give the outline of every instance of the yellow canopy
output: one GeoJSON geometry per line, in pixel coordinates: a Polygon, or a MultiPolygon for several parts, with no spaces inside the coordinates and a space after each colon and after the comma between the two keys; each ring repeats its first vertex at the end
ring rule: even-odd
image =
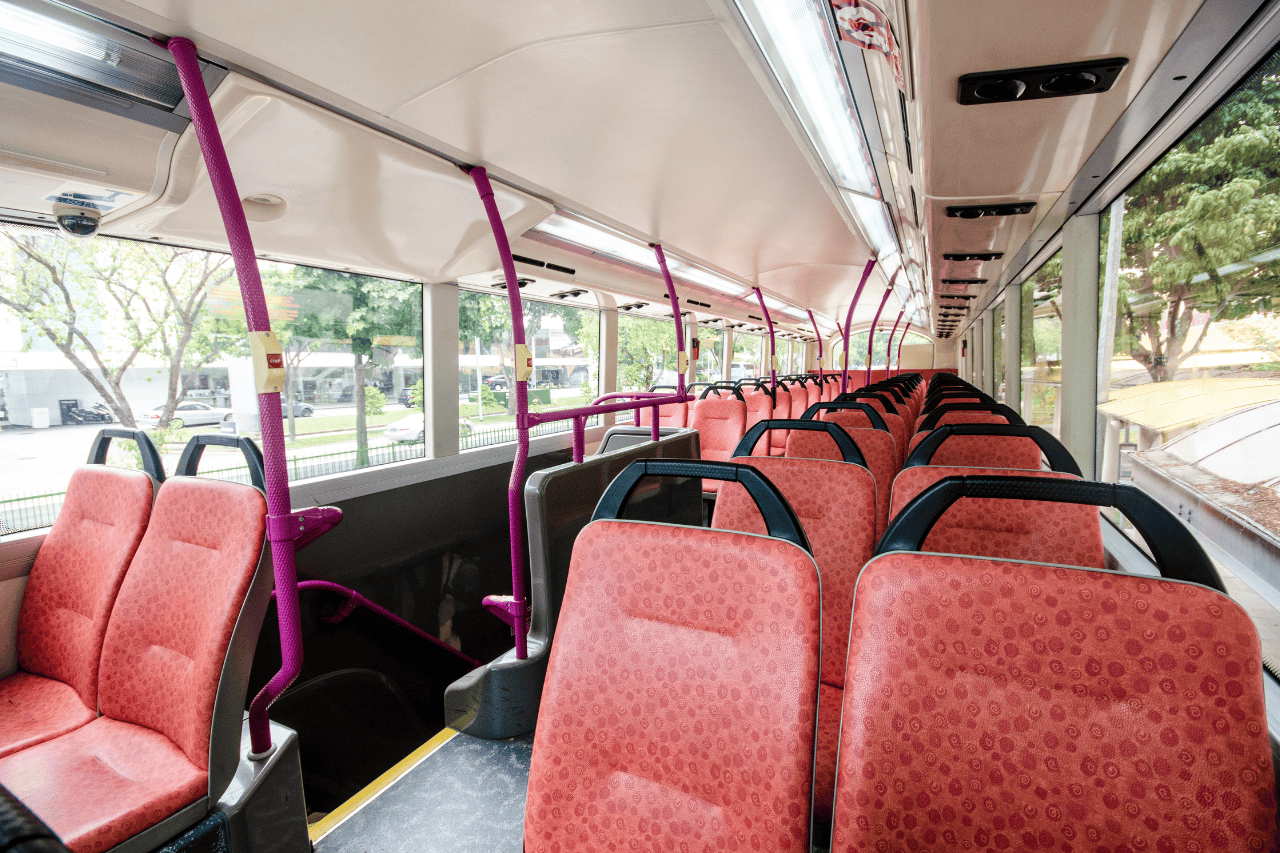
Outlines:
{"type": "Polygon", "coordinates": [[[1280,398],[1280,381],[1248,378],[1200,378],[1148,384],[1112,391],[1110,401],[1097,407],[1099,411],[1122,420],[1165,433],[1199,424],[1233,411],[1280,398]]]}

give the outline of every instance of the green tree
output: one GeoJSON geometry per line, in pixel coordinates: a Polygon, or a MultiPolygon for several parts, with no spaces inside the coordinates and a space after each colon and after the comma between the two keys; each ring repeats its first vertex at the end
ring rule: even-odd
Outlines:
{"type": "Polygon", "coordinates": [[[1173,379],[1180,365],[1199,351],[1213,322],[1239,318],[1272,308],[1280,262],[1256,260],[1256,256],[1277,245],[1280,203],[1280,77],[1272,59],[1159,160],[1127,191],[1123,225],[1123,258],[1119,291],[1117,351],[1125,351],[1146,368],[1153,382],[1173,379]]]}
{"type": "Polygon", "coordinates": [[[0,253],[0,304],[15,312],[27,330],[32,330],[51,342],[96,390],[121,424],[135,426],[133,409],[120,385],[124,376],[142,354],[159,359],[167,369],[166,400],[160,423],[167,423],[188,390],[182,382],[182,371],[197,371],[223,353],[222,345],[231,339],[217,334],[217,322],[203,310],[211,289],[234,278],[229,256],[198,250],[104,238],[78,241],[53,232],[3,229],[7,252],[0,253]]]}
{"type": "Polygon", "coordinates": [[[422,352],[422,294],[420,285],[352,273],[299,266],[293,268],[295,288],[291,295],[298,305],[298,315],[289,325],[291,334],[316,339],[331,339],[344,344],[353,355],[357,466],[362,467],[369,465],[366,399],[367,369],[378,361],[389,361],[401,348],[422,352]]]}
{"type": "Polygon", "coordinates": [[[621,315],[618,324],[618,388],[628,390],[645,390],[664,379],[665,373],[674,373],[677,365],[677,350],[674,324],[671,320],[621,315]]]}

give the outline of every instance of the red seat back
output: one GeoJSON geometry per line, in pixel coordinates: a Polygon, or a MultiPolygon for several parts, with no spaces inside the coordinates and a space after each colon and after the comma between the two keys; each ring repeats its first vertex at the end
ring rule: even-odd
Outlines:
{"type": "MultiPolygon", "coordinates": [[[[997,413],[969,411],[948,411],[940,415],[934,427],[949,424],[1005,424],[1009,422],[1007,418],[997,413]]],[[[926,411],[917,419],[915,427],[916,434],[920,434],[920,428],[931,413],[926,411]]]]}
{"type": "Polygon", "coordinates": [[[871,560],[860,576],[852,619],[831,853],[871,850],[1276,850],[1275,790],[1257,635],[1247,613],[1224,595],[1199,585],[1130,575],[966,557],[894,552],[871,560]]]}
{"type": "MultiPolygon", "coordinates": [[[[745,432],[746,406],[742,400],[709,396],[698,401],[691,426],[699,432],[701,458],[718,461],[728,461],[745,432]]],[[[720,480],[707,480],[702,484],[706,492],[717,492],[720,486],[720,480]]]]}
{"type": "MultiPolygon", "coordinates": [[[[1016,469],[1037,471],[1042,469],[1041,450],[1033,439],[1016,436],[966,436],[954,435],[947,438],[933,454],[930,465],[1016,469]]],[[[931,433],[923,432],[913,437],[910,448],[912,450],[931,433]]]]}
{"type": "Polygon", "coordinates": [[[841,426],[855,441],[863,455],[865,461],[877,484],[877,533],[883,533],[889,518],[890,498],[893,481],[899,470],[897,446],[891,434],[882,430],[870,428],[866,415],[855,410],[824,413],[823,420],[828,420],[841,426]],[[850,426],[861,422],[863,426],[850,426]]]}
{"type": "MultiPolygon", "coordinates": [[[[773,417],[773,398],[767,393],[758,388],[745,394],[746,414],[744,433],[757,423],[773,417]]],[[[752,455],[761,456],[769,455],[770,442],[762,441],[752,450],[752,455]]]]}
{"type": "MultiPolygon", "coordinates": [[[[688,418],[688,403],[671,403],[659,406],[659,427],[686,427],[688,418]]],[[[652,424],[652,407],[639,410],[640,425],[648,426],[652,424]]]]}
{"type": "Polygon", "coordinates": [[[250,487],[216,480],[176,477],[165,481],[159,490],[148,527],[118,594],[103,644],[99,693],[102,715],[157,731],[171,739],[197,768],[207,768],[215,700],[230,640],[260,559],[264,541],[266,505],[261,493],[250,487]]]}
{"type": "MultiPolygon", "coordinates": [[[[955,502],[935,524],[924,544],[924,549],[935,553],[962,554],[1100,568],[1106,566],[1097,507],[1087,505],[965,497],[955,502]]],[[[930,465],[903,469],[894,480],[890,513],[891,520],[913,499],[930,486],[946,477],[1014,475],[1079,480],[1074,475],[1060,472],[937,466],[930,465]]]]}
{"type": "Polygon", "coordinates": [[[17,645],[18,665],[25,671],[62,681],[71,686],[88,709],[98,708],[99,661],[109,617],[122,580],[147,527],[152,508],[153,482],[144,472],[90,464],[74,470],[59,514],[38,552],[28,580],[18,620],[17,645]]]}
{"type": "Polygon", "coordinates": [[[788,542],[736,532],[606,520],[587,525],[575,541],[560,620],[543,690],[530,767],[524,827],[524,851],[679,849],[695,840],[697,850],[744,848],[753,837],[772,850],[808,853],[814,735],[819,669],[819,580],[810,554],[788,542]]]}

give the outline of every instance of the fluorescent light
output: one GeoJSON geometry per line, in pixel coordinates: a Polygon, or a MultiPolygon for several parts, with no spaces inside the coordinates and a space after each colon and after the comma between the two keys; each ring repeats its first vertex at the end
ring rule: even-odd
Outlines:
{"type": "Polygon", "coordinates": [[[838,47],[826,16],[814,0],[734,0],[812,143],[839,187],[878,197],[879,191],[868,149],[845,77],[838,47]]]}
{"type": "Polygon", "coordinates": [[[890,252],[896,252],[898,247],[894,230],[885,204],[878,200],[854,193],[842,191],[842,195],[862,228],[877,257],[882,257],[890,252]]]}
{"type": "Polygon", "coordinates": [[[658,264],[653,251],[649,246],[598,225],[589,225],[556,213],[537,225],[533,230],[587,249],[593,252],[609,256],[651,270],[658,270],[658,264]]]}
{"type": "Polygon", "coordinates": [[[47,14],[16,4],[0,0],[0,64],[21,68],[25,67],[67,78],[137,101],[173,110],[183,97],[175,65],[168,56],[136,36],[69,8],[49,4],[47,14]]]}
{"type": "Polygon", "coordinates": [[[707,287],[718,292],[734,296],[741,296],[748,288],[743,284],[694,266],[678,258],[668,257],[668,266],[672,275],[687,282],[707,287]]]}

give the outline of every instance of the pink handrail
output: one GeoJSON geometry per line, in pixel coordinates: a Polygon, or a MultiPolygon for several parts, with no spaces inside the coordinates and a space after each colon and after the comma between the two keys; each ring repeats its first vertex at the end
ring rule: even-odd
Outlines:
{"type": "MultiPolygon", "coordinates": [[[[676,395],[643,398],[622,403],[596,404],[541,413],[530,413],[528,405],[527,380],[516,379],[516,452],[508,487],[509,536],[512,579],[512,596],[486,595],[482,604],[511,627],[514,634],[516,657],[520,661],[528,657],[529,606],[524,580],[523,514],[520,497],[528,457],[531,429],[540,424],[565,420],[573,420],[573,462],[582,462],[585,455],[585,426],[587,419],[597,414],[654,407],[653,440],[659,439],[658,407],[664,404],[685,401],[684,378],[681,374],[676,395]]],[[[476,166],[468,169],[484,206],[502,266],[512,321],[513,344],[521,348],[525,345],[522,305],[511,249],[496,203],[493,190],[484,167],[476,166]]],[[[684,354],[684,338],[678,300],[661,245],[651,244],[668,291],[676,326],[678,352],[684,354]]]]}
{"type": "MultiPolygon", "coordinates": [[[[271,548],[283,666],[251,701],[249,720],[252,759],[261,759],[272,751],[268,712],[272,703],[291,685],[301,671],[303,654],[295,559],[296,549],[336,525],[341,519],[341,511],[331,506],[293,513],[288,482],[280,392],[259,392],[258,404],[266,480],[267,515],[266,526],[271,548]]],[[[239,284],[249,333],[271,332],[270,320],[255,253],[240,198],[200,70],[195,45],[191,40],[179,37],[160,41],[173,55],[194,128],[227,235],[239,284]]],[[[267,353],[267,364],[272,369],[278,354],[267,353]]]]}
{"type": "Polygon", "coordinates": [[[871,366],[874,338],[874,334],[883,310],[892,291],[893,282],[901,268],[900,266],[891,277],[872,322],[869,333],[867,356],[864,381],[864,385],[870,384],[871,366]]]}
{"type": "Polygon", "coordinates": [[[777,387],[776,352],[776,343],[774,327],[771,320],[771,316],[759,287],[757,287],[753,289],[765,319],[769,335],[770,345],[771,383],[775,390],[777,387]]]}
{"type": "Polygon", "coordinates": [[[823,380],[824,375],[823,370],[823,340],[813,313],[811,309],[807,309],[808,316],[814,329],[818,352],[817,356],[818,360],[818,367],[817,374],[819,379],[820,387],[823,380]]]}
{"type": "Polygon", "coordinates": [[[901,360],[902,346],[911,327],[912,324],[909,320],[903,331],[903,335],[899,340],[897,355],[897,367],[894,376],[899,375],[901,371],[901,360]]]}
{"type": "Polygon", "coordinates": [[[846,323],[843,330],[844,356],[840,393],[846,393],[848,381],[849,340],[853,313],[860,299],[867,281],[878,259],[873,257],[867,262],[859,284],[847,313],[846,323]]]}
{"type": "Polygon", "coordinates": [[[905,303],[892,328],[886,347],[886,357],[885,378],[889,378],[891,374],[891,357],[893,340],[896,334],[899,325],[905,313],[905,303]]]}

